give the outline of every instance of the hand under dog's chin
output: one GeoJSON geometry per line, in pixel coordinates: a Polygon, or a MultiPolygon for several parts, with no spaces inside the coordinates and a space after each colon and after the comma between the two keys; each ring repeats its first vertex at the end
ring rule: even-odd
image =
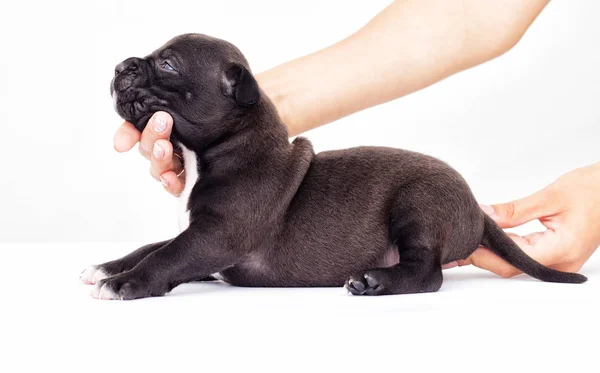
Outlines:
{"type": "Polygon", "coordinates": [[[167,102],[156,97],[148,94],[149,92],[146,90],[138,88],[132,88],[122,92],[115,92],[113,95],[115,109],[120,116],[125,120],[133,124],[140,132],[143,131],[149,120],[156,111],[166,110],[166,106],[167,102]]]}

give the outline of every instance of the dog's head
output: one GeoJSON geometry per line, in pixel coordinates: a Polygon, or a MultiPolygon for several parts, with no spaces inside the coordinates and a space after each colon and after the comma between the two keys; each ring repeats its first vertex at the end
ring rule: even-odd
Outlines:
{"type": "Polygon", "coordinates": [[[117,65],[111,84],[111,91],[115,104],[115,109],[121,117],[135,125],[138,130],[142,130],[154,112],[161,110],[169,112],[174,118],[174,132],[182,138],[196,138],[199,134],[206,138],[218,136],[221,132],[231,130],[223,127],[224,119],[236,116],[255,105],[260,100],[260,91],[243,55],[234,45],[222,40],[199,34],[184,34],[176,37],[145,58],[129,58],[117,65]]]}

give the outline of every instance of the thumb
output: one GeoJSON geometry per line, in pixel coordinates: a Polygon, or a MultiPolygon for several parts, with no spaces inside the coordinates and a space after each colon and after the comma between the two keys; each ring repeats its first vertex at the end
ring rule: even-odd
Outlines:
{"type": "Polygon", "coordinates": [[[124,122],[117,130],[114,136],[114,148],[119,152],[125,152],[130,150],[136,143],[140,141],[141,134],[132,124],[128,122],[124,122]]]}
{"type": "Polygon", "coordinates": [[[482,210],[496,221],[501,228],[510,228],[518,226],[530,221],[551,215],[556,208],[555,203],[555,199],[549,190],[545,188],[527,197],[510,202],[489,206],[481,205],[482,210]]]}

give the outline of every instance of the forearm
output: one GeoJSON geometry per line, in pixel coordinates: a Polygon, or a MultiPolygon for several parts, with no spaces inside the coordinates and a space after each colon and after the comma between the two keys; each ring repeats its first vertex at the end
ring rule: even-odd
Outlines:
{"type": "Polygon", "coordinates": [[[395,99],[428,86],[453,74],[501,55],[515,45],[549,0],[398,0],[393,3],[353,35],[323,50],[289,62],[257,75],[260,86],[274,102],[292,136],[335,120],[358,111],[395,99]]]}

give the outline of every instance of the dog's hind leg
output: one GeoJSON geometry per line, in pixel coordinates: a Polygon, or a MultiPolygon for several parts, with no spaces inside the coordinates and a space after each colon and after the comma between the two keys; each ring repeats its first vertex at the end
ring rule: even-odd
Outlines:
{"type": "Polygon", "coordinates": [[[441,266],[438,258],[434,251],[427,247],[415,246],[405,246],[400,252],[400,263],[391,267],[367,270],[352,276],[347,281],[345,286],[352,295],[377,295],[434,292],[440,288],[442,283],[442,275],[441,266]]]}
{"type": "Polygon", "coordinates": [[[416,182],[401,189],[391,209],[389,221],[389,239],[398,249],[400,262],[392,267],[371,269],[350,277],[344,286],[354,295],[373,295],[435,292],[441,287],[442,279],[441,263],[443,250],[448,246],[466,245],[462,240],[474,235],[466,229],[464,233],[459,229],[464,225],[468,227],[469,223],[456,224],[462,220],[470,222],[464,215],[469,211],[478,208],[475,202],[463,211],[455,206],[465,206],[458,187],[453,190],[447,187],[453,183],[449,182],[441,185],[422,182],[416,182]],[[456,230],[464,234],[456,234],[456,230]]]}

